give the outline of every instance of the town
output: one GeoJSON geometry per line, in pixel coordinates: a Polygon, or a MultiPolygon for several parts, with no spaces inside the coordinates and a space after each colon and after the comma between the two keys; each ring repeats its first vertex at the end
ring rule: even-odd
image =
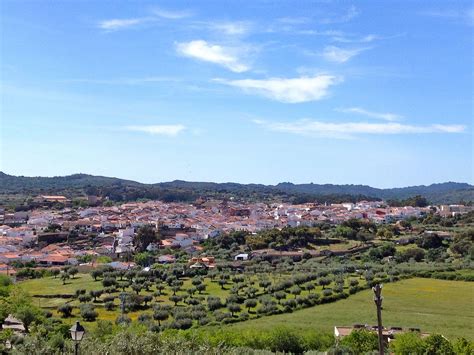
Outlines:
{"type": "MultiPolygon", "coordinates": [[[[179,249],[192,256],[199,255],[203,248],[199,245],[204,241],[234,231],[242,231],[253,233],[268,229],[326,224],[336,225],[351,219],[365,219],[380,225],[425,216],[432,214],[444,217],[460,215],[473,210],[473,206],[449,205],[418,207],[389,207],[383,201],[333,204],[318,204],[312,203],[297,205],[277,203],[269,204],[261,203],[247,204],[230,201],[208,200],[200,199],[195,204],[177,203],[166,203],[158,201],[127,203],[110,207],[94,207],[51,209],[52,204],[68,205],[68,199],[63,196],[37,196],[38,208],[25,212],[10,212],[0,209],[0,272],[14,274],[16,269],[8,265],[14,262],[34,262],[39,266],[78,265],[85,255],[96,257],[105,256],[119,261],[121,255],[128,255],[134,251],[133,238],[140,226],[151,225],[164,232],[164,237],[159,242],[146,246],[149,251],[166,248],[179,249]]],[[[93,204],[97,204],[97,198],[90,196],[88,200],[93,204]]],[[[161,259],[169,261],[175,259],[171,257],[161,259]]]]}

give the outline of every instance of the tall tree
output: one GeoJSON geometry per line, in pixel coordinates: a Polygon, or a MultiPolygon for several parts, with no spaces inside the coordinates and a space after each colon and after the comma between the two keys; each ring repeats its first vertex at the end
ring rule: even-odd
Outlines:
{"type": "Polygon", "coordinates": [[[154,242],[158,240],[155,229],[150,225],[145,225],[141,227],[140,227],[133,241],[133,243],[136,249],[136,251],[140,252],[144,252],[149,245],[154,242]]]}

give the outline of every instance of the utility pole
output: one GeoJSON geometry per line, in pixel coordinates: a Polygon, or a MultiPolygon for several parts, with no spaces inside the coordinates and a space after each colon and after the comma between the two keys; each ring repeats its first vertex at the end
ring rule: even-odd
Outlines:
{"type": "Polygon", "coordinates": [[[378,332],[379,351],[379,355],[384,355],[384,345],[383,334],[382,317],[381,313],[383,297],[381,295],[382,289],[382,285],[380,284],[376,284],[372,289],[374,293],[374,301],[376,305],[377,310],[378,332]]]}

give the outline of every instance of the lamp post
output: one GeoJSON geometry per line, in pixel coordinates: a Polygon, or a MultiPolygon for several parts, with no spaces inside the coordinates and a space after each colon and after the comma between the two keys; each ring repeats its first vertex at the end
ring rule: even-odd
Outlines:
{"type": "Polygon", "coordinates": [[[376,305],[377,309],[378,332],[379,351],[379,355],[384,355],[384,351],[383,332],[381,311],[383,298],[381,295],[383,285],[381,284],[376,284],[372,289],[374,293],[374,301],[376,305]]]}
{"type": "Polygon", "coordinates": [[[85,332],[85,328],[78,322],[80,321],[76,321],[76,322],[70,329],[71,336],[75,344],[75,349],[74,354],[77,355],[79,354],[79,343],[81,342],[85,332]]]}

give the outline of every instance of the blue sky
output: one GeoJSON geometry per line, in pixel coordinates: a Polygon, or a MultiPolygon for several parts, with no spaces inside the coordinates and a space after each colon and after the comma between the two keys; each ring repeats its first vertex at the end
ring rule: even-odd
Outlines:
{"type": "Polygon", "coordinates": [[[275,183],[286,181],[296,182],[367,184],[378,187],[404,186],[449,181],[474,182],[472,153],[473,81],[472,62],[474,11],[471,1],[216,1],[6,1],[1,1],[1,170],[9,174],[33,176],[65,175],[80,172],[154,182],[178,179],[197,181],[275,183]]]}

